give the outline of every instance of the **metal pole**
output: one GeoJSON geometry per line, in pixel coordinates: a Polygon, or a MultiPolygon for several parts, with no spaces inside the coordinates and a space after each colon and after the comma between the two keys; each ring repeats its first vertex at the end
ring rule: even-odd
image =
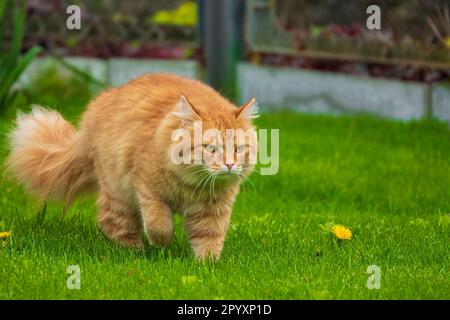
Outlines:
{"type": "Polygon", "coordinates": [[[237,95],[236,80],[236,67],[237,61],[241,59],[243,54],[243,20],[244,4],[242,0],[207,0],[202,2],[204,15],[203,44],[206,56],[206,81],[213,87],[220,91],[222,94],[231,99],[235,99],[237,95]]]}

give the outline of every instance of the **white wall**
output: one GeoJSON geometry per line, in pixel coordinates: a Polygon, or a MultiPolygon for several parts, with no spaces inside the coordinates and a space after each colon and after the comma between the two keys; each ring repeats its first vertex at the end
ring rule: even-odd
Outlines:
{"type": "MultiPolygon", "coordinates": [[[[239,100],[242,102],[255,95],[262,109],[268,110],[282,108],[287,108],[305,112],[322,113],[351,114],[361,112],[373,113],[381,116],[405,120],[417,119],[426,115],[428,102],[429,86],[421,84],[392,80],[367,78],[341,74],[255,65],[247,63],[241,63],[238,68],[238,77],[240,92],[239,100]]],[[[443,97],[444,103],[449,103],[448,98],[443,97]]]]}
{"type": "MultiPolygon", "coordinates": [[[[319,113],[350,114],[364,112],[376,114],[385,117],[406,120],[421,118],[430,114],[434,117],[450,122],[450,86],[438,84],[431,86],[425,84],[386,79],[367,78],[342,74],[312,71],[256,65],[248,63],[239,63],[238,68],[238,79],[239,93],[238,102],[243,103],[251,97],[256,96],[263,112],[286,108],[304,112],[319,113]]],[[[113,86],[121,85],[131,79],[148,72],[169,72],[187,77],[201,79],[201,67],[197,61],[177,60],[129,59],[116,58],[107,60],[68,57],[66,61],[81,69],[89,72],[97,79],[113,86]]],[[[19,85],[26,85],[32,77],[50,67],[57,67],[69,76],[70,71],[66,70],[57,62],[51,58],[39,58],[33,62],[19,80],[19,85]]]]}
{"type": "MultiPolygon", "coordinates": [[[[105,60],[90,58],[68,57],[64,60],[76,67],[88,72],[95,78],[110,85],[115,86],[123,84],[134,78],[146,73],[157,72],[168,72],[191,78],[200,78],[200,66],[196,61],[182,60],[168,60],[146,59],[127,59],[117,58],[105,60]]],[[[26,70],[19,80],[19,85],[25,85],[29,83],[32,78],[40,72],[53,67],[60,69],[63,74],[69,75],[70,71],[64,68],[55,60],[49,57],[45,57],[34,60],[30,66],[26,70]]]]}

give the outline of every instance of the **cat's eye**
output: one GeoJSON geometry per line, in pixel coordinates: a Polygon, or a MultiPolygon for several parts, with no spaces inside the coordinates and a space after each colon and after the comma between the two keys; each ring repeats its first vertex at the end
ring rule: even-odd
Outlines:
{"type": "Polygon", "coordinates": [[[204,145],[205,150],[210,153],[215,153],[216,151],[216,146],[215,146],[211,144],[207,144],[209,145],[204,145]]]}
{"type": "Polygon", "coordinates": [[[241,146],[236,146],[235,149],[235,153],[241,153],[245,150],[245,146],[243,145],[239,145],[241,146]]]}

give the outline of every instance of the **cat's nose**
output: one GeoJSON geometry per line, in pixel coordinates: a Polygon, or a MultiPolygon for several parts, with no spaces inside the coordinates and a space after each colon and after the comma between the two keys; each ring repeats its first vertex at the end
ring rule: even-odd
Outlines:
{"type": "Polygon", "coordinates": [[[231,170],[234,164],[232,163],[230,164],[225,164],[228,170],[228,171],[232,171],[231,170]]]}

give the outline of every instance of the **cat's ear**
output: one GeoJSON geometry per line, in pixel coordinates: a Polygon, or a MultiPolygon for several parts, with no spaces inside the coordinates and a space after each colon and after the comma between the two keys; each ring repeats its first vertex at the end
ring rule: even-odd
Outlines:
{"type": "Polygon", "coordinates": [[[254,97],[240,107],[236,112],[236,117],[237,119],[250,120],[258,117],[259,115],[258,113],[259,109],[255,97],[254,97]]]}
{"type": "Polygon", "coordinates": [[[186,97],[182,94],[174,110],[172,114],[181,119],[190,121],[199,120],[201,119],[197,112],[196,111],[193,106],[186,97]]]}

